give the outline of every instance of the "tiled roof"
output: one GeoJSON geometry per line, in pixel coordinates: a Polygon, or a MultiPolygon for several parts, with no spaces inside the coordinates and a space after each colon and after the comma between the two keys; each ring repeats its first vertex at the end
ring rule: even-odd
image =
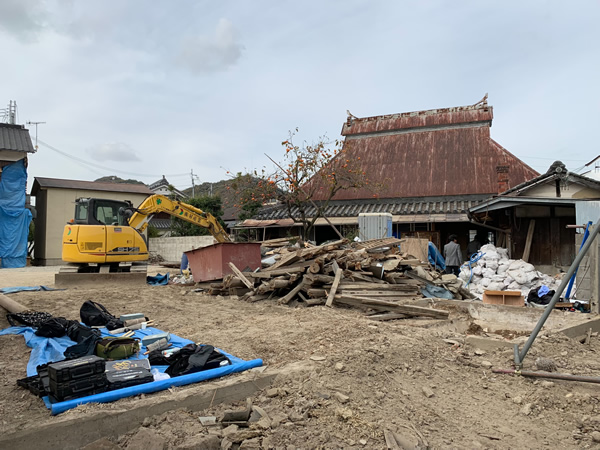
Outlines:
{"type": "MultiPolygon", "coordinates": [[[[356,217],[361,213],[389,213],[396,215],[463,214],[469,209],[489,198],[489,195],[472,195],[464,196],[427,197],[345,201],[332,201],[325,210],[325,216],[330,218],[337,217],[356,217]]],[[[260,220],[275,220],[289,217],[285,208],[280,205],[263,209],[253,217],[260,220]]],[[[315,207],[309,206],[307,213],[309,218],[315,213],[315,207]]],[[[293,209],[292,213],[297,215],[297,209],[293,209]]]]}
{"type": "Polygon", "coordinates": [[[31,153],[35,152],[29,133],[29,130],[25,129],[23,125],[16,125],[0,123],[0,150],[6,150],[31,153]]]}
{"type": "Polygon", "coordinates": [[[36,195],[39,190],[43,188],[53,188],[106,191],[115,192],[136,193],[150,195],[154,193],[146,185],[140,184],[114,183],[95,182],[87,181],[62,179],[38,177],[35,177],[32,189],[32,195],[36,195]]]}

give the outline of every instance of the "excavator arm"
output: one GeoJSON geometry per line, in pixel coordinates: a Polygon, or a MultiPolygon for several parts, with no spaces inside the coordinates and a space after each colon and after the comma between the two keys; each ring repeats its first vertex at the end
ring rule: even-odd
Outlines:
{"type": "Polygon", "coordinates": [[[207,229],[214,238],[219,242],[231,242],[231,240],[226,232],[214,216],[195,207],[188,204],[173,200],[161,195],[156,194],[146,198],[139,207],[133,210],[133,214],[129,220],[129,225],[137,230],[141,233],[147,228],[149,221],[153,214],[164,212],[181,219],[207,229]]]}

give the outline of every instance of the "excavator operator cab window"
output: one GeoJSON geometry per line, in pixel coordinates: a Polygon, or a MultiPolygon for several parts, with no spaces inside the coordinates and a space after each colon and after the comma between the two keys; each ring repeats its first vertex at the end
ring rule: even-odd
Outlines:
{"type": "Polygon", "coordinates": [[[97,199],[94,205],[94,217],[100,224],[107,225],[127,226],[128,224],[123,214],[119,214],[119,209],[128,205],[124,202],[107,200],[97,199]]]}
{"type": "Polygon", "coordinates": [[[80,224],[88,224],[88,207],[89,203],[88,200],[80,200],[78,199],[76,204],[75,213],[75,223],[80,224]]]}

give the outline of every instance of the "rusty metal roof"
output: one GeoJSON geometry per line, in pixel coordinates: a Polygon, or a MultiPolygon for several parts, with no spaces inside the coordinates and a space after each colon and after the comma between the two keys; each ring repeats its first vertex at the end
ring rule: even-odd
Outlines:
{"type": "Polygon", "coordinates": [[[34,153],[35,152],[28,129],[21,125],[17,125],[0,123],[0,150],[5,150],[30,153],[34,153]]]}
{"type": "MultiPolygon", "coordinates": [[[[510,153],[489,136],[493,115],[493,107],[482,105],[432,110],[362,118],[349,118],[341,131],[345,138],[346,158],[360,161],[360,165],[372,183],[381,183],[380,189],[366,188],[341,190],[334,198],[338,200],[363,199],[372,198],[376,194],[379,198],[446,196],[498,193],[498,166],[508,171],[508,188],[513,187],[540,174],[510,153]]],[[[324,200],[324,190],[322,195],[317,194],[315,199],[324,200]]]]}
{"type": "Polygon", "coordinates": [[[62,179],[38,177],[35,177],[31,193],[35,196],[39,190],[54,188],[65,189],[69,189],[105,191],[144,194],[150,195],[154,193],[145,185],[137,184],[115,183],[94,182],[86,181],[62,179]]]}
{"type": "MultiPolygon", "coordinates": [[[[471,196],[425,197],[413,198],[379,199],[347,201],[332,201],[324,211],[324,215],[329,218],[340,217],[356,217],[361,213],[390,213],[394,215],[415,215],[448,214],[465,214],[470,208],[474,207],[490,197],[486,195],[470,195],[471,196]]],[[[270,220],[281,220],[289,217],[285,208],[281,205],[272,207],[264,207],[254,218],[265,221],[270,220]]],[[[307,216],[312,217],[315,213],[315,208],[311,206],[307,210],[307,216]]],[[[299,216],[297,209],[292,209],[292,214],[299,216]]]]}

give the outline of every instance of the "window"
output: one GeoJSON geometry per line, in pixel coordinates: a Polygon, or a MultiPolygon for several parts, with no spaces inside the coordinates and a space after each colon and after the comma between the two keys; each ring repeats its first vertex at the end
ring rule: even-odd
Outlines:
{"type": "Polygon", "coordinates": [[[116,202],[108,200],[97,200],[95,204],[95,219],[105,225],[117,225],[126,226],[127,222],[124,216],[119,213],[119,209],[128,205],[121,202],[116,202]]]}

